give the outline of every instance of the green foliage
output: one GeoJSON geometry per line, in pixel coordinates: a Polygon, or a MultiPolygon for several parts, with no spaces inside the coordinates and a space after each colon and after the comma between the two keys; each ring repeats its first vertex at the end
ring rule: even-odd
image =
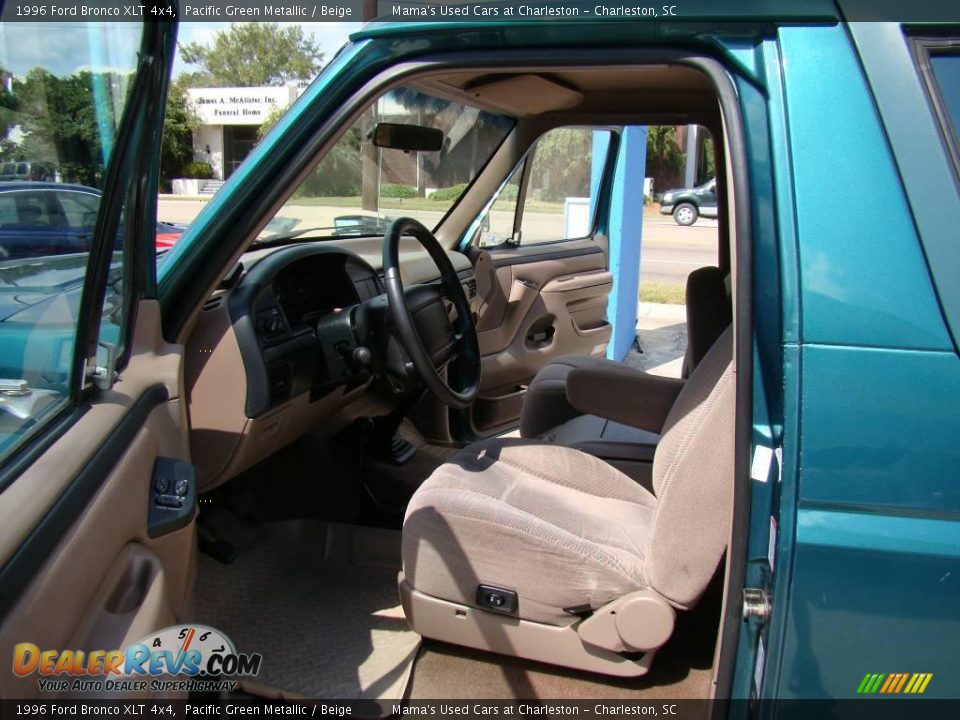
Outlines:
{"type": "Polygon", "coordinates": [[[112,135],[118,122],[115,112],[117,105],[126,95],[131,76],[127,74],[79,72],[67,77],[59,77],[41,68],[34,68],[21,80],[12,80],[12,92],[3,98],[5,122],[19,125],[24,137],[17,148],[5,143],[4,153],[24,160],[49,162],[60,169],[64,181],[99,187],[104,171],[105,149],[101,132],[112,135]],[[101,117],[97,116],[94,87],[105,101],[100,103],[101,117]]]}
{"type": "Polygon", "coordinates": [[[193,132],[198,124],[198,120],[188,101],[186,91],[188,86],[186,78],[180,77],[171,84],[166,103],[161,150],[161,182],[166,184],[171,178],[184,177],[184,168],[193,158],[193,132]]]}
{"type": "Polygon", "coordinates": [[[701,183],[716,176],[714,141],[712,135],[704,133],[702,154],[703,160],[703,169],[701,173],[701,183]]]}
{"type": "Polygon", "coordinates": [[[188,162],[183,165],[182,172],[182,177],[205,180],[214,178],[214,174],[212,166],[206,162],[188,162]]]}
{"type": "Polygon", "coordinates": [[[4,69],[0,68],[0,138],[5,138],[10,130],[16,123],[15,111],[16,107],[16,98],[8,87],[8,82],[12,77],[10,73],[4,69]]]}
{"type": "Polygon", "coordinates": [[[417,192],[416,188],[405,184],[389,183],[380,186],[380,197],[405,199],[417,197],[417,192]]]}
{"type": "Polygon", "coordinates": [[[206,45],[194,42],[179,46],[184,62],[202,66],[207,84],[223,87],[281,86],[293,81],[307,81],[319,73],[324,55],[315,41],[307,37],[300,25],[279,25],[275,23],[244,22],[231,25],[228,29],[218,32],[210,44],[206,45]]]}
{"type": "Polygon", "coordinates": [[[430,194],[429,199],[435,201],[444,201],[449,202],[458,200],[459,198],[467,188],[467,183],[461,183],[450,187],[439,189],[430,194]]]}
{"type": "Polygon", "coordinates": [[[592,131],[573,128],[559,128],[544,135],[537,144],[530,176],[531,187],[530,196],[538,200],[556,202],[568,197],[584,197],[589,195],[592,151],[592,131]]]}
{"type": "Polygon", "coordinates": [[[295,197],[352,197],[359,196],[361,192],[361,175],[360,136],[357,128],[351,128],[314,170],[301,184],[295,193],[295,197]]]}
{"type": "Polygon", "coordinates": [[[261,139],[266,136],[287,110],[287,107],[275,106],[266,114],[263,121],[257,131],[258,139],[261,139]]]}
{"type": "Polygon", "coordinates": [[[676,140],[676,128],[672,126],[651,126],[648,131],[647,156],[648,175],[654,176],[665,170],[676,170],[682,167],[684,160],[684,154],[676,140]]]}

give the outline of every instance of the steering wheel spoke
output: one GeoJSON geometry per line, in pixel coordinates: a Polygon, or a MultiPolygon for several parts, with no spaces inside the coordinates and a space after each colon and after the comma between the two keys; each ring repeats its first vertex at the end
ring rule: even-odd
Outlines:
{"type": "Polygon", "coordinates": [[[465,293],[448,255],[430,231],[417,221],[410,218],[399,218],[391,224],[384,239],[383,264],[390,314],[399,341],[409,357],[418,375],[437,398],[450,407],[463,408],[471,405],[478,391],[481,367],[476,330],[465,293]],[[399,267],[399,244],[403,236],[414,236],[427,251],[440,271],[441,288],[429,290],[420,287],[405,289],[399,267]],[[462,390],[454,390],[444,378],[443,371],[456,359],[461,359],[465,386],[462,390]],[[455,317],[451,317],[450,304],[455,312],[455,317]]]}

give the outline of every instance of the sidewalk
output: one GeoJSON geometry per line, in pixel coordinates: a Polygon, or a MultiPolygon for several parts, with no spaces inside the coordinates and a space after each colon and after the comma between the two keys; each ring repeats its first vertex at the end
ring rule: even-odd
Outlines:
{"type": "Polygon", "coordinates": [[[638,302],[637,340],[640,350],[635,347],[630,350],[624,361],[627,365],[659,375],[673,377],[680,377],[687,339],[685,305],[678,305],[638,302]]]}

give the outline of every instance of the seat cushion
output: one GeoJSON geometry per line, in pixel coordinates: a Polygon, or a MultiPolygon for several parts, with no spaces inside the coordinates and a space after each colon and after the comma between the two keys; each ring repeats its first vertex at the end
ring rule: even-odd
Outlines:
{"type": "Polygon", "coordinates": [[[408,507],[403,530],[403,572],[410,585],[421,593],[474,607],[478,585],[485,584],[515,590],[519,599],[517,615],[525,620],[566,626],[577,618],[565,609],[600,606],[646,585],[644,551],[657,500],[631,479],[600,460],[579,451],[533,440],[500,439],[470,445],[433,473],[418,490],[408,507]]]}

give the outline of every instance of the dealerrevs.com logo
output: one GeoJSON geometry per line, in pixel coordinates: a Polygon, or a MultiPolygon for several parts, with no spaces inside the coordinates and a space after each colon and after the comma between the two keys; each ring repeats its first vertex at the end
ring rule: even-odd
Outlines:
{"type": "Polygon", "coordinates": [[[263,655],[238,653],[230,640],[218,630],[203,625],[170,626],[129,646],[124,650],[42,649],[32,642],[21,642],[14,647],[13,672],[18,677],[38,676],[38,688],[44,692],[61,692],[224,691],[235,690],[237,683],[224,678],[256,676],[260,670],[263,655]]]}

